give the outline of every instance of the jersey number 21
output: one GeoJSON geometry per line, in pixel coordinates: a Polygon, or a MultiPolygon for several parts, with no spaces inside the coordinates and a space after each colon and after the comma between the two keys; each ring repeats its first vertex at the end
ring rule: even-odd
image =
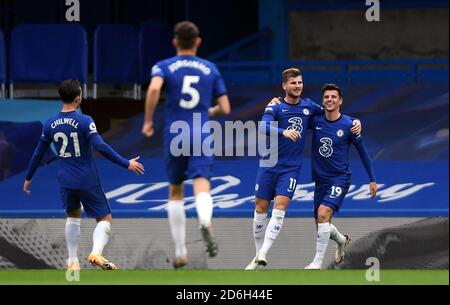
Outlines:
{"type": "MultiPolygon", "coordinates": [[[[61,139],[62,141],[61,150],[60,148],[59,156],[63,158],[69,158],[73,156],[70,152],[66,152],[67,147],[69,140],[66,134],[65,134],[61,132],[57,132],[54,136],[54,141],[58,143],[61,139]]],[[[79,157],[81,156],[79,142],[78,138],[78,134],[76,132],[72,132],[71,134],[70,132],[70,137],[72,138],[73,142],[75,157],[79,157]]]]}

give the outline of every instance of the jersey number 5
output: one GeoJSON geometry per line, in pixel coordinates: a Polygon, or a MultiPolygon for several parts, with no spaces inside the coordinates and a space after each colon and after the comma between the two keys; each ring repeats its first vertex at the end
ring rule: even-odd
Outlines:
{"type": "Polygon", "coordinates": [[[187,75],[188,76],[184,76],[183,80],[182,89],[181,93],[189,95],[191,97],[189,101],[185,100],[182,98],[179,103],[180,107],[186,109],[192,109],[197,106],[200,100],[200,95],[198,91],[198,90],[193,87],[192,88],[192,84],[196,84],[199,83],[200,77],[201,76],[197,76],[187,75]]]}
{"type": "MultiPolygon", "coordinates": [[[[65,133],[59,132],[54,135],[54,140],[55,142],[59,142],[60,138],[62,141],[62,145],[60,151],[59,156],[63,158],[69,158],[73,156],[70,152],[66,152],[67,147],[69,140],[65,133]]],[[[76,132],[72,132],[71,134],[70,132],[70,136],[73,140],[74,149],[75,153],[75,157],[80,157],[80,148],[79,144],[78,135],[76,132]]]]}

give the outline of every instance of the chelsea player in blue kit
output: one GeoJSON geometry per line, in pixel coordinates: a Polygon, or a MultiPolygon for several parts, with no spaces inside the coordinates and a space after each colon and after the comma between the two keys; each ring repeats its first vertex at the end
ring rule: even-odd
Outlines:
{"type": "MultiPolygon", "coordinates": [[[[269,160],[262,160],[257,176],[255,190],[255,210],[253,222],[256,255],[245,269],[250,270],[256,269],[258,265],[267,266],[267,254],[282,228],[284,220],[285,212],[295,192],[299,177],[306,138],[306,130],[311,119],[316,115],[324,114],[323,108],[308,98],[300,98],[303,88],[303,80],[300,70],[296,68],[285,69],[282,74],[283,86],[286,96],[281,102],[271,101],[265,109],[262,120],[263,132],[269,135],[270,130],[277,127],[270,126],[270,122],[276,121],[279,125],[275,131],[279,134],[279,141],[277,150],[278,158],[275,164],[271,164],[269,160]],[[269,206],[272,199],[275,201],[270,222],[267,217],[269,206]]],[[[352,131],[360,133],[360,125],[358,122],[352,131]]]]}
{"type": "Polygon", "coordinates": [[[152,78],[147,92],[146,105],[146,113],[142,133],[148,137],[154,135],[153,124],[153,115],[164,85],[166,94],[164,140],[166,170],[170,184],[167,208],[170,227],[172,236],[175,246],[175,258],[172,263],[174,268],[180,268],[186,265],[188,261],[185,239],[186,233],[186,219],[184,205],[184,189],[183,182],[188,179],[192,179],[195,199],[195,205],[198,217],[200,231],[205,242],[207,251],[210,257],[216,256],[218,250],[212,229],[213,200],[210,194],[210,182],[213,157],[202,153],[202,140],[209,135],[202,132],[202,126],[208,122],[210,116],[226,115],[230,113],[230,105],[224,82],[216,66],[212,63],[196,56],[197,50],[201,43],[197,26],[190,21],[183,21],[175,25],[173,44],[177,52],[176,56],[158,62],[152,69],[152,78]],[[187,151],[179,151],[177,139],[181,138],[184,143],[189,143],[187,151]],[[180,122],[189,127],[189,132],[177,134],[178,130],[177,126],[180,122]],[[201,122],[196,130],[196,117],[201,122]],[[217,101],[217,105],[212,106],[213,101],[217,101]]]}
{"type": "Polygon", "coordinates": [[[346,248],[350,240],[349,236],[341,234],[331,222],[332,215],[339,210],[350,186],[352,172],[349,168],[348,154],[351,143],[355,146],[368,175],[370,183],[369,187],[372,198],[376,196],[377,186],[372,164],[362,136],[353,134],[348,131],[355,119],[339,112],[343,99],[341,89],[334,84],[325,84],[322,90],[323,96],[323,105],[325,109],[325,115],[314,117],[310,122],[313,133],[312,156],[312,175],[315,183],[314,200],[314,212],[317,225],[316,253],[313,261],[304,269],[321,269],[325,252],[330,238],[335,241],[338,245],[335,255],[335,260],[338,265],[345,255],[346,248]]]}
{"type": "Polygon", "coordinates": [[[82,90],[78,80],[66,80],[59,86],[59,94],[64,103],[61,112],[50,118],[44,126],[42,135],[31,159],[23,188],[25,194],[30,194],[30,186],[34,175],[51,143],[53,143],[59,155],[59,161],[58,180],[63,202],[67,217],[65,232],[68,254],[67,266],[68,270],[80,270],[80,266],[77,253],[78,244],[80,233],[81,203],[88,217],[95,218],[98,222],[93,234],[93,246],[92,251],[88,258],[88,262],[105,270],[116,270],[117,266],[102,256],[103,250],[107,243],[111,234],[111,225],[112,219],[111,210],[100,183],[93,153],[93,149],[98,151],[111,161],[139,175],[144,173],[144,166],[137,161],[139,157],[130,160],[126,160],[115,152],[110,146],[106,144],[98,133],[93,119],[89,116],[77,112],[82,100],[82,90]]]}

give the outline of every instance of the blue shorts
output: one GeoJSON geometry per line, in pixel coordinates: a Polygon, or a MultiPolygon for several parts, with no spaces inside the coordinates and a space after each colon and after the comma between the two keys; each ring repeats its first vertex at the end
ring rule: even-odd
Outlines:
{"type": "Polygon", "coordinates": [[[166,170],[168,178],[170,184],[178,185],[189,179],[193,179],[201,177],[210,180],[212,173],[213,157],[199,156],[183,156],[175,157],[169,154],[165,158],[166,170]]]}
{"type": "Polygon", "coordinates": [[[91,218],[101,218],[111,213],[110,207],[103,190],[100,186],[96,186],[91,188],[83,190],[84,189],[77,190],[73,189],[61,188],[61,193],[66,214],[68,214],[80,208],[82,204],[87,216],[91,218]]]}
{"type": "Polygon", "coordinates": [[[262,199],[271,200],[277,196],[282,195],[288,197],[292,200],[293,194],[294,195],[301,168],[298,166],[285,166],[280,165],[273,167],[260,167],[257,174],[255,189],[255,196],[262,199]]]}
{"type": "Polygon", "coordinates": [[[338,212],[347,193],[349,189],[350,185],[350,177],[338,177],[334,178],[327,182],[315,182],[314,199],[314,215],[317,220],[317,212],[320,205],[326,206],[330,208],[335,212],[338,212]]]}

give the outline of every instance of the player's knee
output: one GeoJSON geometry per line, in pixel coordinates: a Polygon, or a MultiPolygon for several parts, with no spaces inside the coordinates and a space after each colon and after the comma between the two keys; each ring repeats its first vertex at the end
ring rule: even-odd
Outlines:
{"type": "Polygon", "coordinates": [[[97,222],[106,221],[110,223],[112,223],[112,215],[110,214],[107,215],[96,219],[97,222]]]}
{"type": "Polygon", "coordinates": [[[320,206],[317,213],[317,222],[320,223],[325,223],[330,221],[332,214],[333,210],[328,207],[324,206],[320,206]]]}
{"type": "Polygon", "coordinates": [[[67,213],[67,217],[72,218],[80,218],[82,213],[82,211],[80,207],[79,209],[72,211],[69,213],[67,213]]]}
{"type": "Polygon", "coordinates": [[[183,200],[184,198],[184,196],[183,185],[170,185],[169,190],[169,200],[183,200]]]}
{"type": "Polygon", "coordinates": [[[255,209],[256,213],[266,213],[268,212],[269,204],[270,202],[267,200],[259,198],[256,198],[255,203],[255,209]]]}

